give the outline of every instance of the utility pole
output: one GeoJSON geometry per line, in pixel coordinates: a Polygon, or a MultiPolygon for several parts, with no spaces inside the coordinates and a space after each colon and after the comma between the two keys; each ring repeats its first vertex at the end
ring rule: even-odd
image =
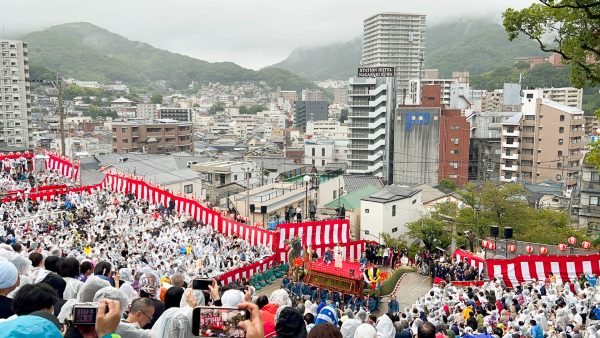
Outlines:
{"type": "Polygon", "coordinates": [[[65,156],[65,143],[64,118],[63,95],[63,86],[62,81],[57,72],[55,88],[56,87],[58,91],[58,105],[59,123],[61,147],[61,155],[65,156]]]}

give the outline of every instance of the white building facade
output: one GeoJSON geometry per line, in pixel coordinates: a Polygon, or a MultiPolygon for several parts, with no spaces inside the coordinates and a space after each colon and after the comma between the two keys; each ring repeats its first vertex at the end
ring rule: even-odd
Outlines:
{"type": "Polygon", "coordinates": [[[3,126],[0,136],[0,142],[6,142],[7,146],[28,148],[33,146],[33,136],[31,132],[31,109],[29,72],[28,49],[26,42],[14,40],[0,40],[0,89],[2,89],[0,96],[0,121],[3,126]]]}

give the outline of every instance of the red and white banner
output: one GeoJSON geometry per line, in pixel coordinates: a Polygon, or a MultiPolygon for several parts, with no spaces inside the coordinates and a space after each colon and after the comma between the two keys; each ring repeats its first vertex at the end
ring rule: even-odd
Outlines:
{"type": "Polygon", "coordinates": [[[511,259],[487,259],[486,264],[487,271],[490,279],[501,277],[504,281],[507,287],[514,287],[525,281],[530,281],[534,279],[541,280],[545,280],[551,271],[556,276],[561,278],[563,282],[578,278],[582,274],[600,274],[600,254],[593,254],[591,255],[575,255],[565,256],[543,255],[521,256],[511,259]]]}
{"type": "Polygon", "coordinates": [[[284,224],[278,225],[279,233],[279,238],[278,249],[283,249],[285,246],[285,241],[294,237],[301,237],[303,246],[319,247],[323,245],[334,245],[338,243],[342,244],[350,242],[350,231],[349,220],[344,219],[342,220],[330,220],[322,221],[284,224]]]}
{"type": "MultiPolygon", "coordinates": [[[[352,241],[354,242],[339,244],[342,249],[342,253],[346,260],[354,261],[358,261],[365,250],[367,245],[368,241],[362,240],[357,241],[352,241]]],[[[327,244],[329,245],[321,244],[323,245],[313,246],[311,248],[319,257],[323,257],[323,256],[328,248],[333,250],[336,245],[334,244],[327,244]]],[[[287,261],[288,251],[284,249],[278,251],[279,261],[287,261]]]]}
{"type": "Polygon", "coordinates": [[[484,258],[469,252],[458,249],[456,249],[453,255],[453,258],[454,256],[456,262],[462,262],[466,259],[467,259],[469,266],[476,267],[480,273],[483,270],[485,261],[484,258]]]}
{"type": "Polygon", "coordinates": [[[275,262],[275,255],[274,255],[257,262],[248,265],[222,274],[219,278],[226,285],[234,281],[239,280],[243,278],[248,278],[248,279],[257,274],[268,270],[275,262]]]}
{"type": "Polygon", "coordinates": [[[79,173],[80,166],[79,161],[74,161],[67,157],[62,156],[51,152],[46,152],[47,157],[45,160],[46,170],[56,170],[60,172],[62,176],[69,178],[73,182],[77,181],[79,173]]]}

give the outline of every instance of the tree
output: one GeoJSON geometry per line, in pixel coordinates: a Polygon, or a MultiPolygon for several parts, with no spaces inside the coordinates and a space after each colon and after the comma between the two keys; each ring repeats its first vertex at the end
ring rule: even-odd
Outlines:
{"type": "Polygon", "coordinates": [[[153,104],[162,104],[163,100],[163,96],[159,93],[153,93],[150,99],[150,102],[153,104]]]}
{"type": "Polygon", "coordinates": [[[239,113],[242,114],[247,114],[248,110],[249,109],[245,106],[240,106],[239,109],[239,113]]]}
{"type": "Polygon", "coordinates": [[[503,13],[503,23],[510,41],[514,40],[521,34],[537,42],[542,51],[558,53],[570,69],[571,82],[579,88],[587,84],[600,84],[600,64],[596,62],[600,57],[600,37],[597,33],[600,29],[600,3],[596,0],[539,0],[541,1],[521,10],[509,8],[503,13]]]}
{"type": "Polygon", "coordinates": [[[457,187],[456,183],[452,180],[450,180],[444,179],[439,182],[439,185],[453,191],[455,191],[457,187]]]}
{"type": "Polygon", "coordinates": [[[218,101],[210,107],[208,111],[209,115],[213,115],[217,113],[217,112],[221,112],[224,111],[225,107],[225,103],[220,101],[218,101]]]}
{"type": "Polygon", "coordinates": [[[407,224],[408,230],[409,228],[408,234],[410,237],[420,239],[423,243],[426,249],[431,252],[437,247],[444,249],[450,245],[451,241],[450,233],[447,229],[447,223],[440,219],[434,216],[425,216],[419,220],[407,224]]]}

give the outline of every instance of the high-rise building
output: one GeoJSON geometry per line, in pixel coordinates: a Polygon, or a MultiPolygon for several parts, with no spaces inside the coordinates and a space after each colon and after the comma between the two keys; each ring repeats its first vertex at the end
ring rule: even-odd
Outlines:
{"type": "Polygon", "coordinates": [[[294,101],[294,122],[295,126],[304,132],[306,131],[306,125],[308,121],[328,120],[328,111],[329,103],[326,101],[294,101]]]}
{"type": "Polygon", "coordinates": [[[379,13],[364,20],[364,27],[361,66],[366,67],[395,67],[397,83],[397,101],[402,104],[403,91],[408,90],[409,79],[422,78],[423,74],[423,64],[425,48],[426,24],[426,16],[418,14],[392,13],[379,13]]]}
{"type": "Polygon", "coordinates": [[[28,50],[26,42],[14,40],[0,40],[0,90],[0,123],[2,126],[0,133],[0,142],[10,147],[29,148],[33,146],[33,140],[30,128],[31,124],[31,107],[29,75],[28,50]]]}
{"type": "Polygon", "coordinates": [[[524,91],[522,113],[503,123],[501,153],[501,167],[500,180],[505,182],[516,181],[522,181],[528,183],[540,183],[546,180],[553,180],[562,182],[567,187],[574,187],[577,183],[577,176],[581,168],[584,147],[585,123],[582,110],[543,98],[543,89],[524,91]]]}
{"type": "Polygon", "coordinates": [[[347,172],[351,174],[367,174],[381,177],[388,182],[391,178],[391,173],[393,169],[393,118],[396,105],[396,90],[393,78],[350,78],[348,94],[350,98],[349,102],[348,123],[349,132],[348,137],[349,141],[348,148],[350,152],[348,158],[349,165],[347,172]]]}

